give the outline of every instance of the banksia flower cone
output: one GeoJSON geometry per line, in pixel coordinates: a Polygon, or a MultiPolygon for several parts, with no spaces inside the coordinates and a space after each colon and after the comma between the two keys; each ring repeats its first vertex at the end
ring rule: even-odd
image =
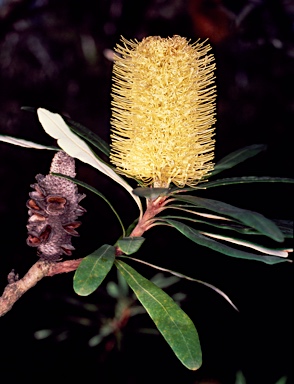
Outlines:
{"type": "MultiPolygon", "coordinates": [[[[78,236],[76,229],[81,225],[81,221],[76,221],[77,217],[82,215],[86,210],[78,204],[85,196],[78,193],[76,184],[64,178],[48,175],[44,176],[39,173],[36,177],[37,183],[30,186],[35,190],[29,194],[30,198],[27,203],[29,216],[27,228],[28,232],[27,244],[36,248],[41,259],[52,261],[57,261],[63,253],[69,257],[74,249],[71,243],[71,236],[78,236]]],[[[71,177],[75,177],[75,160],[64,152],[61,151],[56,153],[52,161],[50,171],[52,173],[60,173],[71,177]]]]}
{"type": "Polygon", "coordinates": [[[122,40],[122,45],[117,45],[113,70],[112,107],[111,162],[116,165],[118,172],[154,187],[167,187],[172,183],[179,187],[194,186],[206,176],[213,169],[214,145],[215,100],[216,96],[213,71],[215,67],[213,55],[207,53],[211,49],[208,44],[197,42],[191,45],[184,37],[174,36],[170,38],[152,37],[145,38],[142,42],[122,40]]]}

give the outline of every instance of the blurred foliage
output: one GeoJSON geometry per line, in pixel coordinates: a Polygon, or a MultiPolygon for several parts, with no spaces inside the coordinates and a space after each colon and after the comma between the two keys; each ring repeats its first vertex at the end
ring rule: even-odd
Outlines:
{"type": "MultiPolygon", "coordinates": [[[[62,342],[69,338],[76,337],[76,335],[82,328],[81,335],[82,339],[87,339],[88,346],[95,347],[103,343],[103,352],[105,360],[113,348],[121,350],[123,338],[132,333],[138,333],[150,335],[160,335],[155,326],[143,327],[137,322],[129,324],[132,318],[140,314],[146,314],[146,312],[130,289],[125,280],[120,273],[117,273],[117,279],[108,281],[105,288],[102,287],[98,289],[95,303],[83,301],[76,297],[66,297],[60,296],[59,300],[62,300],[67,308],[67,314],[59,316],[60,325],[53,329],[42,329],[35,331],[34,335],[37,340],[43,340],[47,338],[51,338],[56,342],[62,342]],[[102,304],[107,294],[112,298],[106,304],[102,304]]],[[[166,276],[162,273],[158,273],[149,280],[161,288],[168,288],[176,283],[181,280],[174,276],[166,276]]],[[[176,292],[172,294],[173,299],[179,304],[185,299],[186,295],[180,292],[176,292]]]]}

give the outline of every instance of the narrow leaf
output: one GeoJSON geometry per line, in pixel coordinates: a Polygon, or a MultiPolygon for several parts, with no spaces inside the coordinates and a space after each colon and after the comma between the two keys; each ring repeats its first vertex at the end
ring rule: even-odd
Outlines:
{"type": "Polygon", "coordinates": [[[54,150],[59,150],[59,148],[58,147],[48,146],[43,145],[33,142],[22,139],[17,138],[9,136],[4,135],[0,135],[0,141],[15,145],[27,148],[39,149],[54,150]]]}
{"type": "MultiPolygon", "coordinates": [[[[71,129],[72,131],[82,137],[93,145],[97,148],[108,157],[110,152],[109,145],[96,134],[81,124],[67,117],[68,116],[61,115],[61,116],[71,129]]],[[[21,107],[21,111],[22,110],[35,113],[37,112],[37,108],[28,106],[25,106],[21,107]]]]}
{"type": "MultiPolygon", "coordinates": [[[[191,222],[198,223],[198,227],[201,225],[210,226],[224,230],[230,230],[247,235],[260,235],[260,233],[253,229],[232,221],[226,221],[220,220],[216,222],[215,221],[211,221],[201,220],[184,216],[174,215],[164,215],[166,216],[162,216],[159,218],[166,219],[172,219],[189,221],[191,222]]],[[[197,214],[196,211],[195,214],[197,214]]]]}
{"type": "Polygon", "coordinates": [[[65,121],[69,126],[74,133],[78,134],[78,135],[86,140],[97,148],[103,153],[107,156],[109,157],[110,151],[109,145],[102,139],[96,134],[83,125],[68,118],[69,117],[62,116],[65,121]]]}
{"type": "Polygon", "coordinates": [[[118,220],[122,228],[123,234],[124,236],[125,234],[125,229],[121,219],[116,211],[106,197],[99,191],[95,188],[86,183],[71,177],[61,174],[56,173],[52,173],[52,175],[70,180],[71,181],[76,184],[81,186],[94,193],[103,199],[109,206],[114,213],[118,220]]]}
{"type": "Polygon", "coordinates": [[[115,263],[118,269],[132,289],[143,306],[146,310],[165,339],[183,365],[192,370],[196,370],[202,365],[202,356],[200,344],[196,328],[191,320],[181,308],[175,303],[171,297],[154,284],[142,276],[131,267],[120,260],[116,260],[115,263]]]}
{"type": "Polygon", "coordinates": [[[66,153],[75,158],[92,166],[111,178],[127,190],[138,205],[141,215],[142,213],[142,205],[140,199],[132,193],[133,188],[110,167],[96,157],[88,145],[75,134],[70,129],[59,114],[52,113],[45,109],[39,108],[37,111],[39,119],[46,133],[56,139],[57,139],[58,144],[66,153]]]}
{"type": "MultiPolygon", "coordinates": [[[[219,179],[214,181],[210,181],[206,183],[204,183],[202,188],[204,189],[213,188],[211,187],[225,186],[235,184],[257,183],[294,183],[294,179],[289,178],[273,177],[261,177],[251,176],[247,176],[245,177],[241,177],[227,178],[219,179]]],[[[201,188],[201,184],[199,187],[201,188]]]]}
{"type": "Polygon", "coordinates": [[[124,237],[126,238],[119,239],[117,243],[117,244],[122,251],[127,255],[133,254],[133,253],[137,252],[145,240],[145,238],[143,237],[124,237]]]}
{"type": "MultiPolygon", "coordinates": [[[[204,285],[210,288],[216,292],[224,298],[235,310],[239,312],[238,308],[237,308],[228,296],[222,291],[218,288],[211,284],[205,282],[185,275],[175,271],[158,266],[139,259],[133,257],[125,256],[120,256],[120,257],[129,259],[143,264],[151,267],[160,271],[169,273],[179,278],[185,279],[191,281],[204,285]]],[[[156,285],[158,285],[153,279],[152,280],[156,285]]]]}
{"type": "Polygon", "coordinates": [[[111,281],[109,281],[106,286],[106,288],[108,295],[114,298],[118,298],[120,295],[119,287],[118,286],[115,282],[111,281]]]}
{"type": "Polygon", "coordinates": [[[74,278],[74,289],[77,294],[82,296],[86,296],[90,294],[96,290],[102,282],[110,270],[114,262],[115,256],[115,247],[106,244],[102,246],[91,254],[87,256],[83,259],[75,273],[74,278]]]}
{"type": "Polygon", "coordinates": [[[276,241],[281,242],[284,240],[283,234],[276,224],[272,221],[266,218],[262,215],[258,213],[251,211],[235,207],[226,203],[219,201],[210,199],[200,198],[199,197],[186,195],[187,196],[177,196],[176,199],[182,201],[194,204],[195,206],[204,208],[211,211],[224,215],[231,217],[257,230],[261,233],[271,238],[276,241]]]}
{"type": "Polygon", "coordinates": [[[212,214],[196,211],[195,210],[195,205],[191,204],[171,204],[167,207],[170,209],[178,210],[186,212],[191,214],[200,216],[205,218],[218,220],[223,221],[228,221],[232,222],[233,220],[226,217],[212,214]]]}
{"type": "Polygon", "coordinates": [[[246,384],[246,381],[244,376],[242,372],[240,371],[238,371],[236,375],[236,379],[235,384],[246,384]]]}
{"type": "Polygon", "coordinates": [[[51,329],[42,329],[40,330],[39,330],[35,332],[34,331],[34,336],[37,340],[41,340],[49,337],[53,334],[53,330],[51,329]]]}
{"type": "Polygon", "coordinates": [[[262,253],[264,253],[270,255],[281,257],[288,257],[288,252],[293,252],[293,249],[286,249],[288,248],[280,249],[273,249],[269,248],[253,243],[239,239],[234,238],[211,233],[203,232],[201,231],[200,233],[206,236],[218,239],[232,243],[246,247],[254,249],[262,253]]]}
{"type": "Polygon", "coordinates": [[[117,269],[117,275],[118,285],[121,295],[126,297],[129,296],[129,286],[125,279],[119,271],[117,269]]]}
{"type": "Polygon", "coordinates": [[[260,261],[269,264],[274,264],[289,261],[288,259],[272,256],[265,255],[261,255],[250,253],[236,249],[230,247],[226,245],[209,238],[203,235],[198,231],[180,222],[174,220],[166,219],[161,219],[165,222],[176,229],[180,232],[185,236],[194,242],[200,245],[205,246],[216,251],[232,257],[244,259],[260,261]]]}
{"type": "Polygon", "coordinates": [[[287,377],[285,376],[281,377],[275,384],[286,384],[287,382],[287,377]]]}
{"type": "Polygon", "coordinates": [[[261,145],[257,144],[255,145],[247,146],[241,149],[237,150],[226,156],[218,162],[216,164],[213,171],[211,172],[211,176],[212,176],[227,169],[229,169],[238,164],[256,155],[262,151],[266,150],[266,145],[261,145]]]}
{"type": "MultiPolygon", "coordinates": [[[[223,229],[232,230],[243,234],[252,235],[261,235],[261,233],[252,228],[234,220],[223,217],[196,211],[195,210],[195,206],[191,205],[179,204],[172,204],[167,207],[175,210],[179,210],[195,215],[201,216],[208,219],[212,219],[219,220],[216,222],[211,221],[193,220],[188,217],[167,215],[169,216],[161,216],[164,218],[172,218],[188,220],[200,223],[204,223],[208,225],[223,229]],[[194,210],[190,209],[185,209],[188,208],[194,208],[194,210]],[[225,224],[221,222],[225,220],[225,224]]],[[[271,219],[276,224],[283,234],[285,238],[293,238],[293,229],[294,225],[293,221],[289,220],[283,220],[271,219]]]]}
{"type": "MultiPolygon", "coordinates": [[[[150,281],[160,288],[163,289],[167,288],[175,284],[180,281],[180,278],[174,275],[175,276],[172,276],[166,277],[163,273],[159,272],[150,279],[150,281]]],[[[148,265],[156,269],[157,269],[155,265],[143,262],[143,264],[148,265]]],[[[130,259],[136,261],[140,262],[141,260],[126,256],[125,257],[130,259]]]]}
{"type": "Polygon", "coordinates": [[[274,219],[275,224],[279,227],[283,234],[284,234],[285,238],[289,238],[293,239],[294,234],[293,233],[294,226],[294,222],[290,220],[282,220],[274,219]]]}
{"type": "Polygon", "coordinates": [[[125,236],[126,237],[130,236],[130,235],[132,232],[134,228],[135,228],[139,221],[137,217],[129,226],[126,231],[125,236]]]}
{"type": "Polygon", "coordinates": [[[23,106],[19,109],[29,112],[34,113],[36,113],[37,109],[38,108],[27,106],[23,106]]]}

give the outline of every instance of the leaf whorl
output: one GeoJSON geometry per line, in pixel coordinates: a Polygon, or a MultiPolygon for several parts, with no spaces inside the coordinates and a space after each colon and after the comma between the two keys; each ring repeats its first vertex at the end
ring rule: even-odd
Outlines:
{"type": "MultiPolygon", "coordinates": [[[[50,175],[43,176],[39,173],[36,177],[37,183],[30,185],[35,190],[29,193],[30,198],[27,203],[29,217],[27,226],[28,232],[27,244],[33,247],[37,247],[38,254],[43,260],[57,261],[63,253],[69,257],[74,249],[71,243],[71,236],[78,236],[76,229],[81,225],[81,221],[76,221],[86,210],[78,204],[86,195],[78,193],[77,185],[66,179],[50,175]]],[[[55,154],[51,164],[50,172],[63,174],[71,177],[75,177],[75,160],[64,152],[60,151],[55,154]]]]}

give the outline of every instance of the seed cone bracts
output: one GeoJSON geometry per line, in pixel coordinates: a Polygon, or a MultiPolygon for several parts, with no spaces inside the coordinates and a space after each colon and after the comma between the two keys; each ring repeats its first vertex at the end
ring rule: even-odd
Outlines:
{"type": "MultiPolygon", "coordinates": [[[[76,230],[82,223],[76,219],[81,216],[86,210],[78,204],[86,195],[78,193],[77,185],[69,180],[49,174],[45,176],[38,174],[36,177],[37,183],[30,186],[35,190],[29,193],[30,198],[27,203],[29,217],[27,226],[28,232],[27,244],[33,247],[37,247],[38,255],[41,259],[52,261],[58,261],[63,254],[70,256],[75,248],[71,245],[71,236],[79,236],[76,230]]],[[[75,160],[64,152],[61,151],[56,153],[52,161],[50,173],[58,173],[75,178],[75,160]]]]}

